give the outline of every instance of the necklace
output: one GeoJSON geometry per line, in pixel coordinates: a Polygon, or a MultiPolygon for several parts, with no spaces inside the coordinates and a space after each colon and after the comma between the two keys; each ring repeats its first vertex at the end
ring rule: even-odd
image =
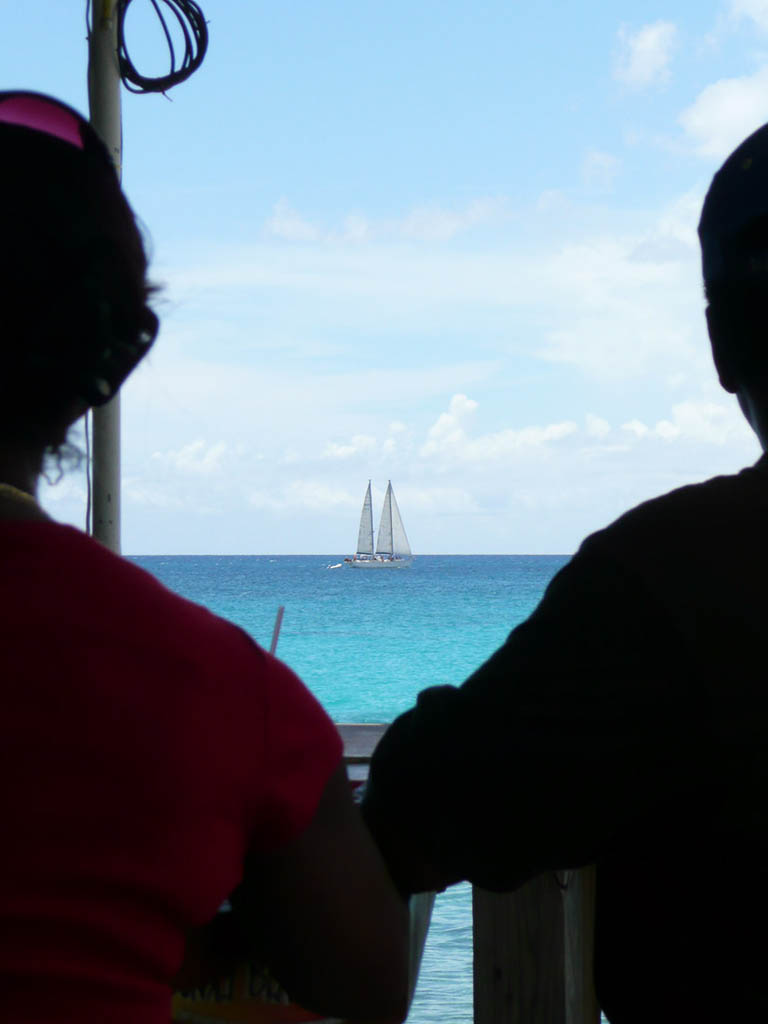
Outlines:
{"type": "Polygon", "coordinates": [[[38,507],[36,499],[29,493],[8,483],[0,482],[0,498],[5,498],[32,506],[37,509],[38,507]]]}

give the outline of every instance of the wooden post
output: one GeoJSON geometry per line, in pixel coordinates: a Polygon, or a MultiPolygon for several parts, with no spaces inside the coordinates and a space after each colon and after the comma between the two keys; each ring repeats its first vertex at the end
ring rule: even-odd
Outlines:
{"type": "MultiPolygon", "coordinates": [[[[122,148],[120,78],[117,56],[117,0],[93,0],[91,31],[89,37],[88,85],[91,122],[110,152],[120,178],[121,172],[122,148]]],[[[120,425],[120,398],[118,394],[107,404],[92,411],[93,433],[93,499],[92,534],[118,555],[121,546],[120,487],[121,466],[120,425]]]]}
{"type": "Polygon", "coordinates": [[[590,866],[582,869],[562,873],[564,915],[566,1024],[598,1024],[601,1016],[594,988],[594,926],[595,866],[590,866]]]}
{"type": "Polygon", "coordinates": [[[548,872],[537,877],[513,893],[500,895],[473,888],[474,954],[474,1024],[565,1024],[565,1012],[563,900],[555,874],[548,872]]]}
{"type": "Polygon", "coordinates": [[[473,888],[474,950],[474,1024],[598,1024],[600,1016],[593,985],[594,867],[577,871],[542,874],[512,894],[496,894],[473,888]]]}

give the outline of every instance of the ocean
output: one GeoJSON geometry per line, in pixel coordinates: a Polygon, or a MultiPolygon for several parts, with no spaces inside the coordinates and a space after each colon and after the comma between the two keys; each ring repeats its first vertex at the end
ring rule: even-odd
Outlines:
{"type": "MultiPolygon", "coordinates": [[[[336,722],[388,722],[412,705],[419,691],[432,684],[461,682],[504,641],[510,630],[532,612],[553,574],[568,561],[568,556],[421,556],[405,570],[351,570],[340,565],[343,556],[157,556],[132,558],[170,588],[240,625],[260,644],[268,649],[279,605],[285,608],[276,654],[299,674],[336,722]]],[[[408,1024],[471,1024],[473,1017],[471,888],[460,884],[437,898],[408,1024]]]]}

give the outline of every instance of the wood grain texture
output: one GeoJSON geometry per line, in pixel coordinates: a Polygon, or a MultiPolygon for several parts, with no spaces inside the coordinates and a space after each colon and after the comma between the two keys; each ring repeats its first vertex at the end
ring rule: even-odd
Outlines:
{"type": "Polygon", "coordinates": [[[560,873],[563,885],[565,972],[565,1024],[599,1024],[600,1012],[594,987],[594,918],[595,896],[595,866],[590,866],[583,869],[560,873]]]}
{"type": "Polygon", "coordinates": [[[473,889],[474,947],[474,1024],[565,1024],[564,933],[563,902],[559,885],[552,872],[539,876],[511,894],[496,894],[473,889]]]}

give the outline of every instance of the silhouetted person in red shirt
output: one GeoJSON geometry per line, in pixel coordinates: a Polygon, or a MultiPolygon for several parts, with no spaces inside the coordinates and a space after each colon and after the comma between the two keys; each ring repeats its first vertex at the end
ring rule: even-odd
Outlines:
{"type": "Polygon", "coordinates": [[[408,914],[353,803],[344,767],[341,738],[327,715],[290,669],[260,649],[243,630],[168,591],[156,579],[74,528],[54,522],[35,502],[45,458],[62,457],[70,425],[88,408],[108,401],[148,350],[157,332],[142,238],[104,145],[78,112],[50,97],[28,92],[0,92],[0,755],[0,1021],[19,1024],[169,1024],[174,983],[193,985],[208,979],[207,969],[234,967],[235,949],[264,961],[297,1001],[325,1016],[399,1022],[408,1010],[408,914]],[[227,936],[228,950],[214,949],[216,964],[205,958],[212,943],[227,936]],[[229,897],[232,913],[216,914],[229,897]]]}

